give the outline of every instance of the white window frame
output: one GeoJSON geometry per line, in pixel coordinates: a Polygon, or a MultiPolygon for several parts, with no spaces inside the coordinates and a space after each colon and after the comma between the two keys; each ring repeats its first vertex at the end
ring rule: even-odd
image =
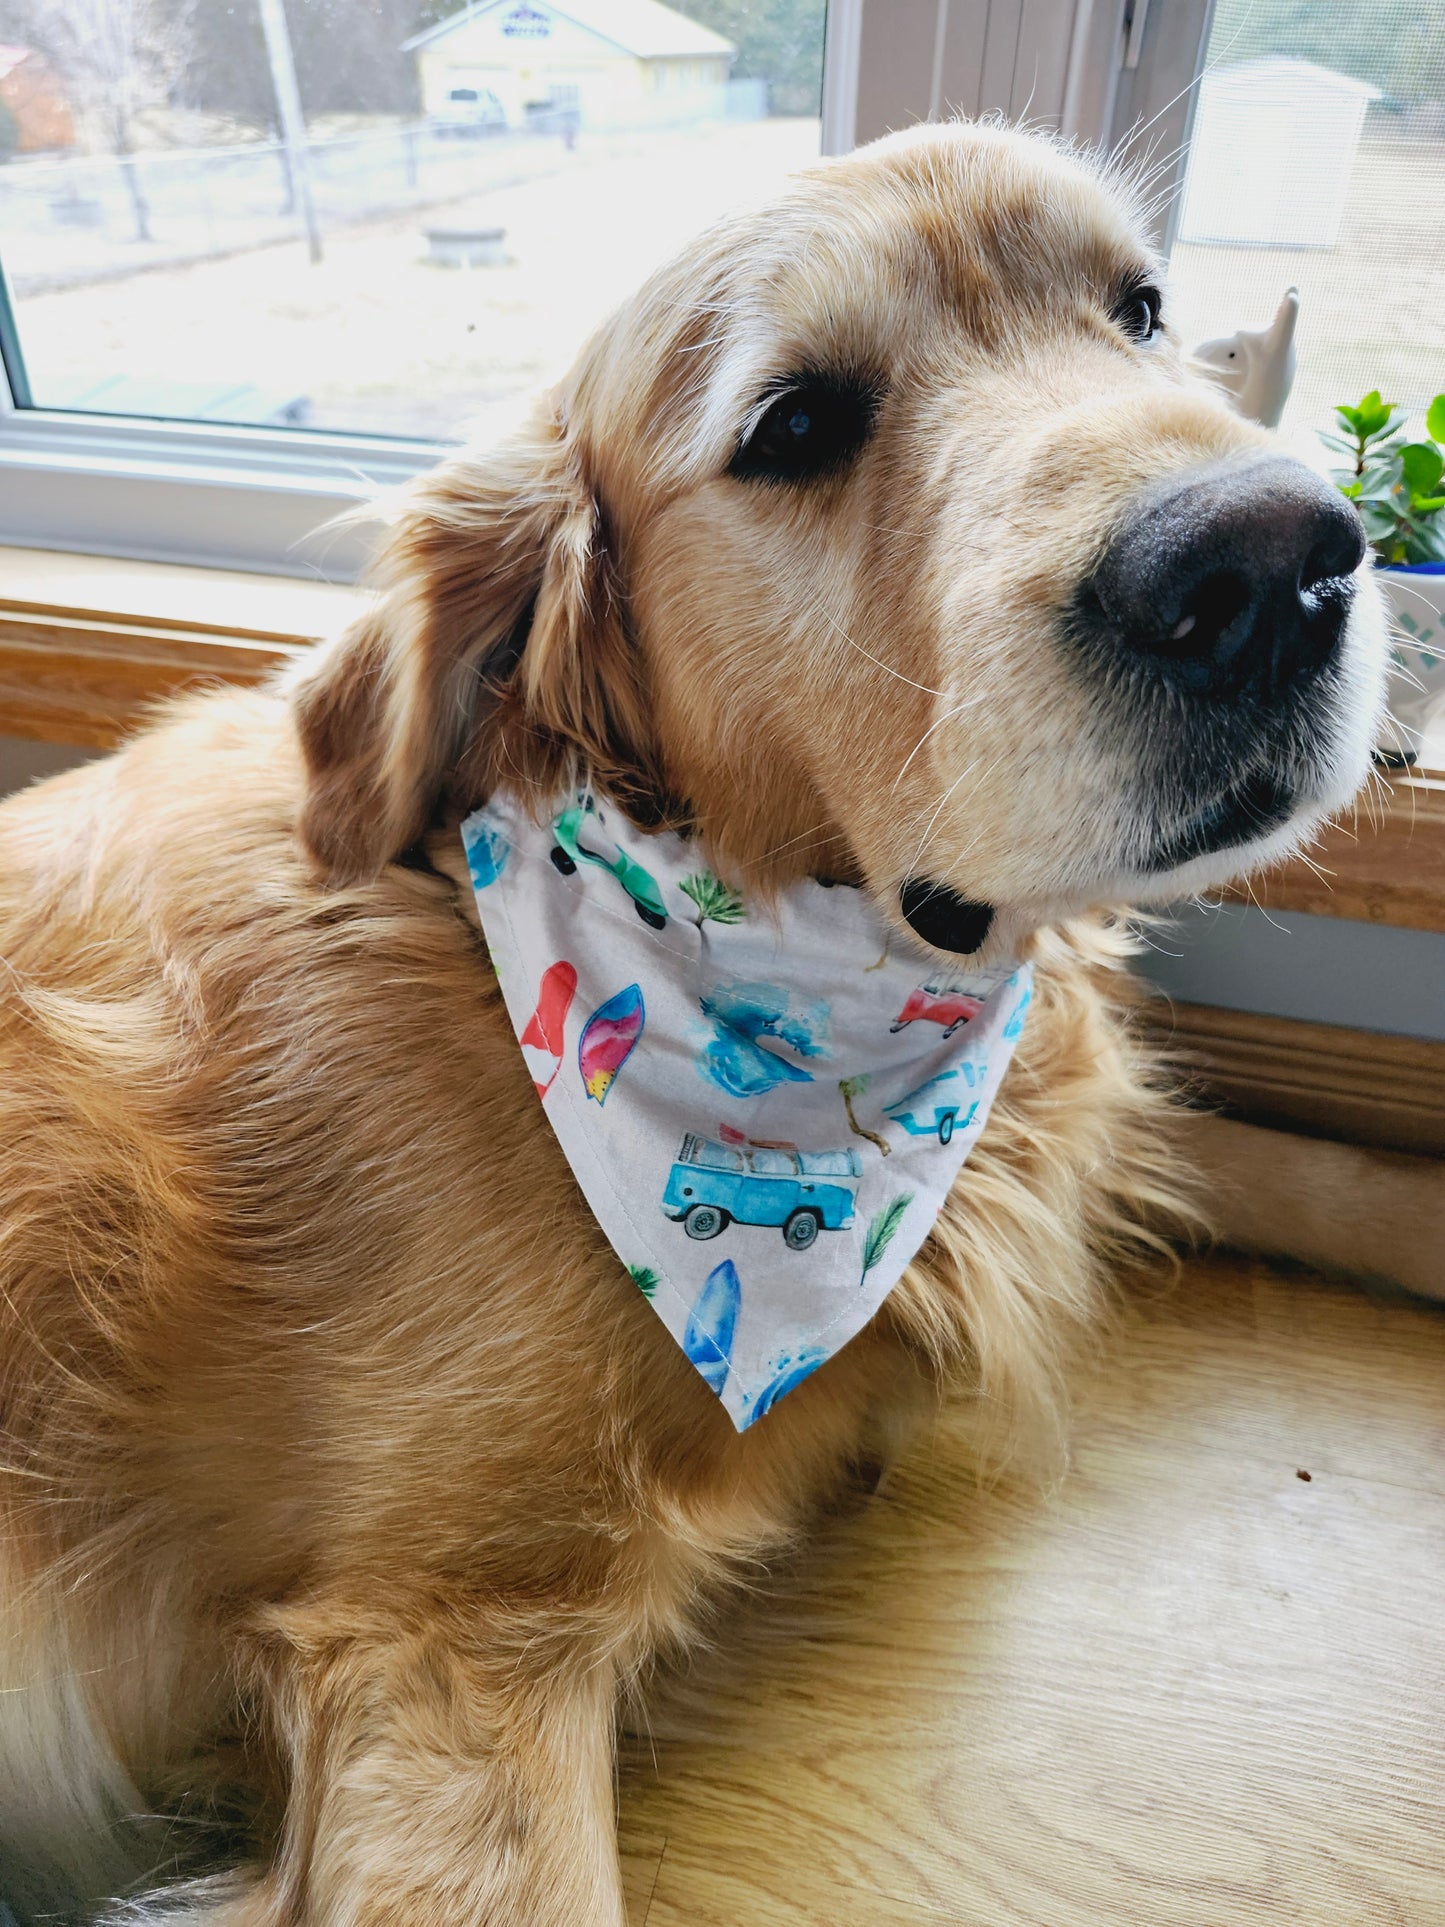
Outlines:
{"type": "MultiPolygon", "coordinates": [[[[348,581],[363,571],[374,531],[355,512],[376,495],[433,466],[446,449],[429,441],[87,415],[20,406],[0,361],[0,543],[348,581]]],[[[1167,153],[1185,140],[1211,0],[829,0],[823,83],[822,151],[837,154],[896,125],[954,111],[1004,111],[1110,147],[1153,115],[1148,138],[1167,153]]]]}
{"type": "Polygon", "coordinates": [[[434,465],[445,450],[428,441],[151,420],[18,406],[8,371],[0,360],[0,543],[317,578],[337,582],[354,581],[364,568],[375,531],[354,513],[377,495],[434,465]]]}

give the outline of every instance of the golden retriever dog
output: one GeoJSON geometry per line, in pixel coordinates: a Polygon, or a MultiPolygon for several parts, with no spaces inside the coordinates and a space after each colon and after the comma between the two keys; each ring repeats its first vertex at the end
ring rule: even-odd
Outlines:
{"type": "Polygon", "coordinates": [[[994,126],[949,125],[892,138],[802,176],[775,202],[705,233],[604,326],[516,440],[445,460],[396,510],[373,610],[281,687],[183,699],[114,756],[23,793],[0,809],[0,1216],[4,1453],[0,1482],[0,1890],[17,1920],[161,1920],[231,1927],[621,1927],[612,1758],[618,1696],[693,1629],[721,1587],[786,1547],[849,1468],[878,1461],[941,1392],[974,1402],[980,1455],[1036,1444],[1057,1424],[1069,1348],[1098,1319],[1112,1266],[1168,1222],[1179,1187],[1160,1079],[1130,1034],[1117,904],[1185,896],[1274,857],[1349,800],[1364,777],[1380,701],[1383,628],[1354,510],[1187,374],[1128,188],[1056,144],[994,126]],[[581,773],[636,824],[686,826],[717,873],[769,893],[816,874],[862,889],[920,959],[1033,957],[1036,1003],[987,1128],[932,1235],[869,1327],[760,1423],[740,1435],[639,1294],[593,1221],[534,1094],[482,942],[456,826],[501,784],[540,805],[581,773]],[[230,1870],[194,1878],[177,1843],[240,1841],[230,1870]]]}

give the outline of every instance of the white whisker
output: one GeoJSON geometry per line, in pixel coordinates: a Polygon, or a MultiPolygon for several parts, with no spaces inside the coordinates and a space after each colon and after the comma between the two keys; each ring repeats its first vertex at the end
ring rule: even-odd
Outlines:
{"type": "Polygon", "coordinates": [[[976,767],[976,763],[965,766],[937,803],[918,840],[913,857],[908,867],[907,874],[914,874],[930,835],[940,815],[959,786],[976,767]]]}
{"type": "Polygon", "coordinates": [[[822,611],[824,617],[848,645],[880,669],[911,687],[931,696],[942,696],[944,692],[919,683],[872,655],[848,635],[837,621],[826,611],[822,611]]]}
{"type": "Polygon", "coordinates": [[[976,694],[965,699],[955,706],[941,713],[925,730],[900,768],[891,787],[895,794],[899,784],[913,761],[936,730],[982,700],[982,696],[976,694]]]}

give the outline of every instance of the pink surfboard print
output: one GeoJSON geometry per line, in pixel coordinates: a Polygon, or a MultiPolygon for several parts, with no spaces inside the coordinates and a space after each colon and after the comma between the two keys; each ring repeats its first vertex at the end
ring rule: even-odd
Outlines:
{"type": "Polygon", "coordinates": [[[551,965],[542,976],[537,1006],[520,1038],[522,1052],[540,1098],[545,1098],[555,1078],[562,1059],[565,1020],[577,988],[577,971],[570,962],[560,961],[551,965]]]}
{"type": "Polygon", "coordinates": [[[634,984],[615,994],[593,1012],[581,1034],[578,1050],[579,1066],[587,1096],[604,1105],[612,1083],[636,1044],[645,1024],[645,1007],[640,985],[634,984]]]}

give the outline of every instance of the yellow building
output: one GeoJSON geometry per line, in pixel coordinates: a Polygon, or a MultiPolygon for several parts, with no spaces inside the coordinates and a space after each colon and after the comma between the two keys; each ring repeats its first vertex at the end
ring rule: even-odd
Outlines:
{"type": "Polygon", "coordinates": [[[472,4],[403,44],[417,58],[424,112],[435,119],[523,126],[530,109],[576,109],[584,126],[619,127],[685,117],[691,112],[724,112],[725,90],[736,47],[718,34],[655,0],[474,0],[472,4]]]}

